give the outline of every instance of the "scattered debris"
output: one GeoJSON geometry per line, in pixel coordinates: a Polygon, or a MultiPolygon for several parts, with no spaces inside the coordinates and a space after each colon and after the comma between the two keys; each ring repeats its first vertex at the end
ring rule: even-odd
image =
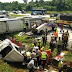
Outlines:
{"type": "Polygon", "coordinates": [[[25,32],[20,32],[18,35],[18,37],[23,36],[25,32]]]}

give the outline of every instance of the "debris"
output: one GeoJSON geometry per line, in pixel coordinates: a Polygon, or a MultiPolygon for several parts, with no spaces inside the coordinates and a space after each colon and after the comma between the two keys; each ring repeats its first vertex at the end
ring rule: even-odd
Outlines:
{"type": "Polygon", "coordinates": [[[18,35],[18,37],[23,36],[25,32],[20,32],[18,35]]]}

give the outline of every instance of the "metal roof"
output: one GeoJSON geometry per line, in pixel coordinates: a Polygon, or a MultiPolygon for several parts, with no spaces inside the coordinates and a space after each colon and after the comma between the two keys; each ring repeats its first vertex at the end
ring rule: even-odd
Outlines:
{"type": "Polygon", "coordinates": [[[18,20],[18,18],[10,18],[12,19],[6,18],[0,18],[0,21],[9,21],[18,20]]]}

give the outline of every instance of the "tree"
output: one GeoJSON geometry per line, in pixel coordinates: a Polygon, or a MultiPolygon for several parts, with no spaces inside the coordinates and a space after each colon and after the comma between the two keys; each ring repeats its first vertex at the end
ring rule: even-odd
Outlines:
{"type": "Polygon", "coordinates": [[[27,5],[27,1],[29,0],[23,0],[25,5],[26,3],[27,5]]]}

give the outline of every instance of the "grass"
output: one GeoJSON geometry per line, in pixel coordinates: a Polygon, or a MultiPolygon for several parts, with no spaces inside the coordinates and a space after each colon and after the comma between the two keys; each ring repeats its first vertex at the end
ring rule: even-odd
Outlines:
{"type": "Polygon", "coordinates": [[[19,37],[18,38],[18,34],[21,32],[15,32],[8,35],[15,38],[15,41],[21,41],[19,42],[24,43],[28,45],[29,46],[31,46],[32,42],[33,44],[34,38],[25,34],[23,36],[19,37]]]}
{"type": "Polygon", "coordinates": [[[19,17],[24,16],[24,15],[12,14],[11,13],[11,17],[19,17]]]}
{"type": "Polygon", "coordinates": [[[4,61],[0,59],[0,72],[29,72],[29,70],[27,69],[19,69],[11,67],[8,63],[7,65],[7,62],[4,62],[4,61]]]}
{"type": "Polygon", "coordinates": [[[2,61],[1,59],[0,62],[0,72],[14,72],[11,68],[7,63],[2,61]]]}
{"type": "Polygon", "coordinates": [[[71,61],[72,63],[72,54],[69,50],[68,52],[65,56],[65,61],[71,61]]]}

